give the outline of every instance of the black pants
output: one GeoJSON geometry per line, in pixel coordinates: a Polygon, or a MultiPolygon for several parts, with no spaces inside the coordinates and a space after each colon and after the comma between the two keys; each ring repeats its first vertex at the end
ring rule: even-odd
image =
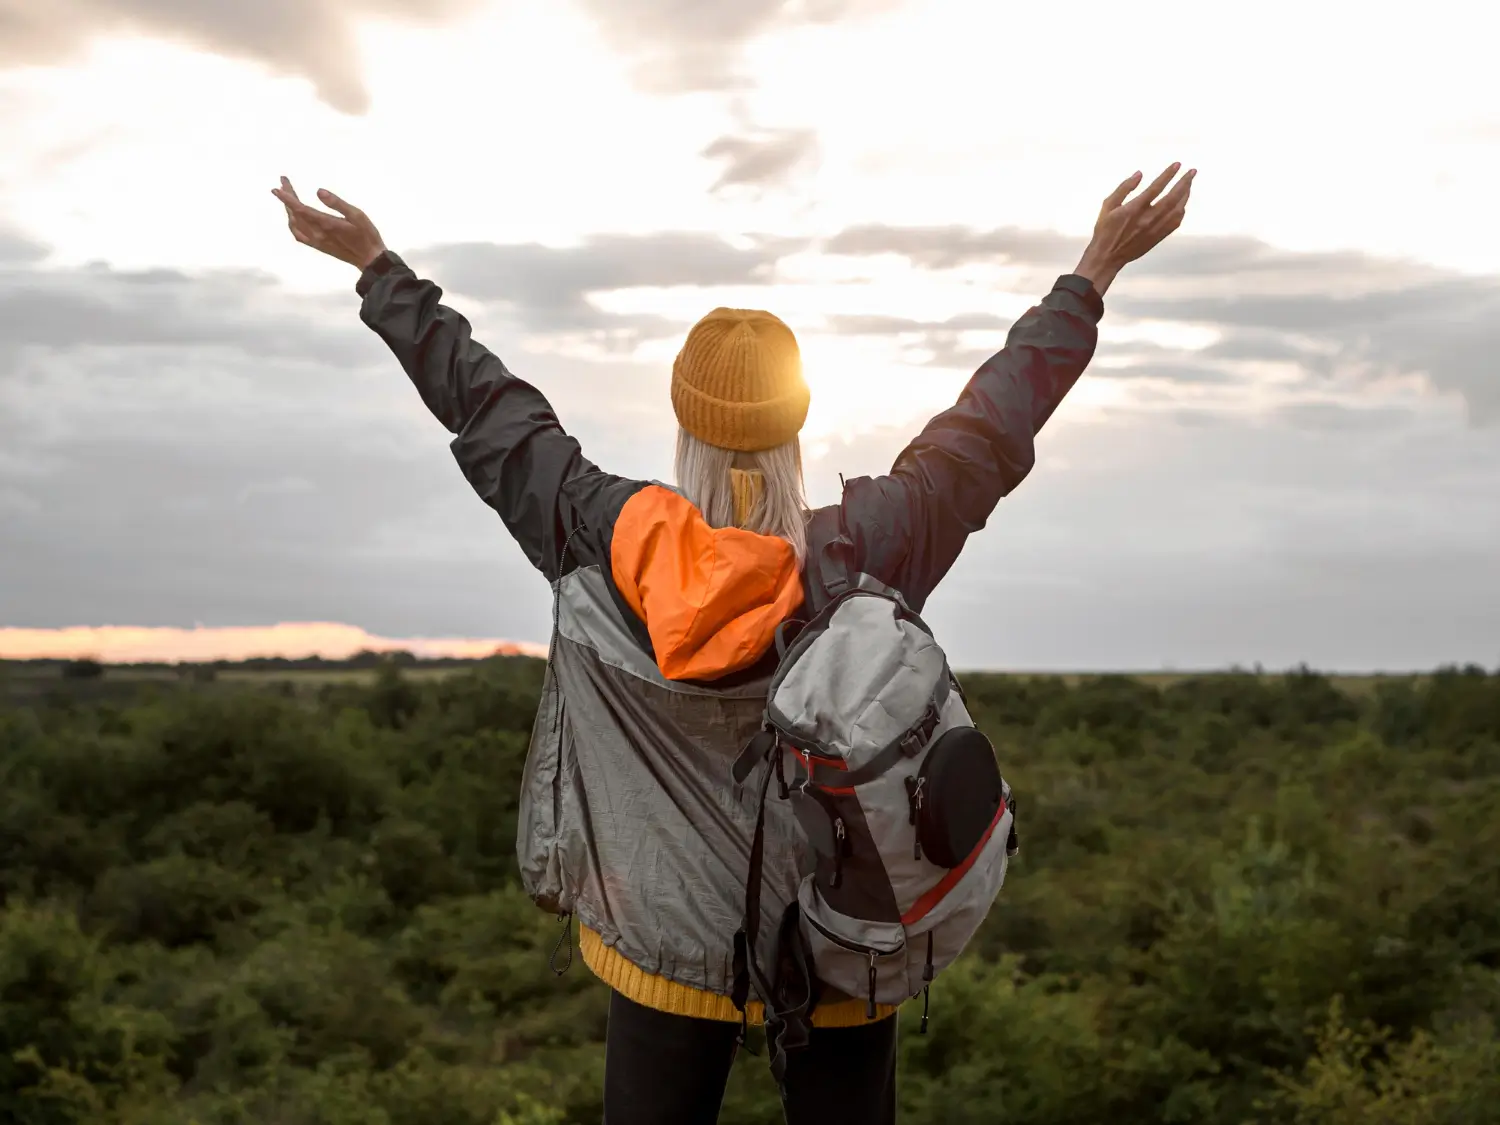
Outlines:
{"type": "MultiPolygon", "coordinates": [[[[606,1043],[604,1125],[712,1125],[717,1119],[735,1050],[738,1025],[666,1013],[637,1004],[617,992],[611,994],[606,1043]]],[[[814,1028],[809,1046],[789,1053],[786,1083],[785,1121],[790,1125],[895,1125],[896,1020],[895,1016],[848,1028],[814,1028]]]]}

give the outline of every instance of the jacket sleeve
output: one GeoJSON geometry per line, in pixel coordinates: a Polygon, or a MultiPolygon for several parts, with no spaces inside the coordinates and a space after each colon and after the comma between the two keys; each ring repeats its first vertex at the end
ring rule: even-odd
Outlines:
{"type": "Polygon", "coordinates": [[[1064,274],[1046,297],[1012,324],[1004,348],[978,368],[953,407],[934,417],[898,458],[889,475],[849,481],[839,512],[843,535],[852,544],[853,566],[899,590],[913,608],[920,608],[956,560],[969,535],[983,528],[996,505],[1028,475],[1035,462],[1034,438],[1081,375],[1093,355],[1104,303],[1087,278],[1064,274]]]}
{"type": "Polygon", "coordinates": [[[472,339],[469,321],[440,302],[442,291],[435,283],[418,278],[397,254],[387,251],[363,272],[355,288],[362,298],[361,319],[382,338],[401,364],[430,411],[455,436],[450,446],[462,472],[480,497],[497,512],[528,558],[550,581],[559,577],[560,557],[566,538],[583,521],[566,497],[565,486],[575,478],[599,471],[582,456],[578,442],[562,429],[549,403],[537,389],[512,375],[496,356],[472,339]]]}

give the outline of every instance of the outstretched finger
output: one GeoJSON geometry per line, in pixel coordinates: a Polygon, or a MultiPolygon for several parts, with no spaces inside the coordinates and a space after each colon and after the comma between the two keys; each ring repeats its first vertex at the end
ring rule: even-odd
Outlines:
{"type": "Polygon", "coordinates": [[[298,198],[295,193],[288,188],[273,188],[270,193],[281,202],[288,212],[289,216],[301,212],[305,212],[309,210],[298,198]]]}
{"type": "Polygon", "coordinates": [[[1142,178],[1142,173],[1138,171],[1120,183],[1117,187],[1104,201],[1105,210],[1113,209],[1121,205],[1130,192],[1135,188],[1142,178]]]}
{"type": "Polygon", "coordinates": [[[1161,201],[1161,206],[1184,204],[1190,193],[1193,180],[1197,169],[1189,169],[1178,181],[1161,201]]]}
{"type": "Polygon", "coordinates": [[[303,202],[298,195],[287,177],[281,176],[281,187],[271,189],[273,194],[293,211],[302,216],[331,221],[337,221],[334,216],[316,209],[303,202]]]}
{"type": "Polygon", "coordinates": [[[1131,202],[1131,206],[1142,207],[1148,206],[1166,188],[1182,165],[1175,161],[1131,202]]]}
{"type": "Polygon", "coordinates": [[[351,221],[359,221],[365,218],[364,213],[358,208],[348,203],[330,191],[323,189],[318,189],[317,195],[321,201],[332,208],[345,218],[351,221]]]}
{"type": "Polygon", "coordinates": [[[282,201],[288,212],[289,217],[311,229],[333,230],[347,221],[312,207],[293,197],[273,189],[273,193],[282,201]]]}

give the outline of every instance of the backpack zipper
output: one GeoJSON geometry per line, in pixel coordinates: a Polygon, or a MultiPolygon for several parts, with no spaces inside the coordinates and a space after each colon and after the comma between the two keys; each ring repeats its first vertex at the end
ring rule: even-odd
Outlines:
{"type": "Polygon", "coordinates": [[[803,918],[820,934],[834,944],[848,951],[869,957],[893,956],[901,952],[904,947],[904,942],[892,949],[886,950],[877,949],[844,939],[831,932],[810,915],[804,913],[803,918]]]}
{"type": "Polygon", "coordinates": [[[879,950],[846,940],[832,933],[808,914],[804,913],[803,917],[816,931],[833,944],[848,951],[864,956],[868,962],[868,985],[866,1015],[868,1021],[876,1018],[876,1003],[875,999],[878,980],[876,961],[880,956],[893,956],[900,953],[905,946],[905,942],[891,950],[879,950]]]}
{"type": "Polygon", "coordinates": [[[933,931],[929,929],[927,936],[926,958],[922,974],[923,986],[922,992],[923,998],[923,1010],[918,1034],[926,1035],[928,1030],[930,1006],[930,983],[934,977],[933,949],[934,941],[933,931]]]}
{"type": "Polygon", "coordinates": [[[920,860],[922,856],[919,825],[919,820],[924,801],[924,788],[926,776],[920,772],[916,775],[905,780],[909,798],[909,823],[914,829],[914,840],[913,859],[920,860]]]}
{"type": "Polygon", "coordinates": [[[804,785],[800,790],[818,803],[831,820],[834,837],[834,848],[833,855],[834,869],[830,884],[830,889],[837,889],[842,885],[843,863],[852,850],[848,835],[846,822],[831,797],[821,792],[817,787],[804,785]]]}

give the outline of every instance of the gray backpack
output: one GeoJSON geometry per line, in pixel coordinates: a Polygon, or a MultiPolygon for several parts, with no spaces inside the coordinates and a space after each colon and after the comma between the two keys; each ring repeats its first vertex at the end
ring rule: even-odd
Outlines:
{"type": "Polygon", "coordinates": [[[974,727],[944,653],[925,624],[895,592],[865,579],[839,596],[808,622],[787,622],[777,633],[779,664],[770,684],[764,725],[733,765],[739,785],[764,764],[747,882],[744,926],[735,939],[735,1003],[743,1013],[752,981],[764,1005],[772,1072],[783,1078],[786,1051],[805,1044],[813,1008],[828,990],[867,1001],[867,1018],[876,1018],[876,1004],[899,1004],[923,992],[925,1033],[927,987],[960,954],[993,905],[1017,846],[1013,800],[988,739],[974,727]],[[779,924],[774,965],[762,967],[757,956],[765,807],[774,780],[779,798],[788,800],[817,860],[779,924]]]}

